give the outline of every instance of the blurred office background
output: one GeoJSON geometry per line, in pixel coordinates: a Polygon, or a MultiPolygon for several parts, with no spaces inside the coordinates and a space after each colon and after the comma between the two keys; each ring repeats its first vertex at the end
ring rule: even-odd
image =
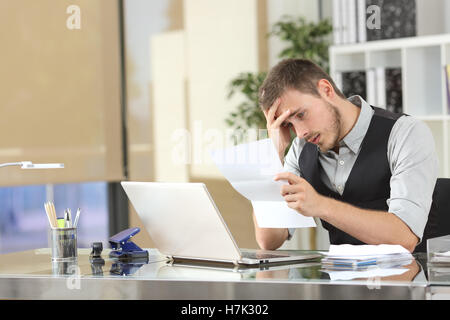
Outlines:
{"type": "MultiPolygon", "coordinates": [[[[284,16],[303,17],[312,22],[334,17],[333,0],[71,0],[0,0],[0,39],[2,44],[0,105],[3,142],[0,146],[0,163],[28,160],[41,163],[62,162],[66,169],[27,171],[14,167],[2,168],[0,172],[0,253],[46,247],[48,224],[43,205],[47,201],[54,201],[59,215],[65,208],[82,209],[79,227],[79,247],[89,247],[92,241],[102,241],[106,244],[109,236],[127,227],[138,226],[143,230],[134,239],[141,247],[153,247],[153,242],[120,187],[121,180],[150,181],[205,182],[240,247],[256,248],[250,203],[233,189],[209,160],[208,149],[226,144],[227,117],[245,97],[238,94],[228,99],[229,82],[239,73],[266,71],[279,61],[278,54],[285,44],[277,37],[266,37],[272,26],[284,16]],[[67,11],[72,4],[79,8],[79,25],[70,20],[75,11],[67,11]]],[[[450,33],[449,4],[444,0],[417,0],[415,8],[416,24],[415,36],[450,33]]],[[[320,228],[300,230],[284,248],[327,249],[327,234],[320,228]]]]}

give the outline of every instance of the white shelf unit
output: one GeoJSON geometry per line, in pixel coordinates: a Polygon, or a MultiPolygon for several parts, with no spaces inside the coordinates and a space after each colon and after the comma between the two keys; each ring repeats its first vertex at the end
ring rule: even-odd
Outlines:
{"type": "Polygon", "coordinates": [[[447,100],[447,91],[444,67],[450,63],[450,34],[374,41],[347,45],[336,45],[330,47],[330,74],[333,79],[337,79],[337,73],[344,72],[366,70],[377,67],[401,67],[402,71],[403,112],[420,119],[428,125],[434,135],[439,162],[440,170],[439,177],[450,177],[450,107],[447,100]]]}

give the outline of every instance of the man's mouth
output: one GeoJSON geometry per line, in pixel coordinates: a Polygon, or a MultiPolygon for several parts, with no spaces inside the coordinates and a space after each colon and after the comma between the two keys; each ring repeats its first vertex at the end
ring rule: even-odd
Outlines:
{"type": "Polygon", "coordinates": [[[319,143],[320,139],[320,134],[317,134],[317,135],[307,141],[309,142],[317,145],[319,143]]]}

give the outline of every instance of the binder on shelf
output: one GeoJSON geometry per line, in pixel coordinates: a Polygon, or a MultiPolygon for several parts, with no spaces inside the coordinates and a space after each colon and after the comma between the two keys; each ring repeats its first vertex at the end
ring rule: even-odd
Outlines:
{"type": "Polygon", "coordinates": [[[389,111],[399,113],[403,112],[403,103],[402,98],[403,94],[402,89],[402,79],[401,68],[391,68],[378,67],[367,70],[366,74],[367,84],[367,102],[372,105],[386,109],[389,111]]]}
{"type": "Polygon", "coordinates": [[[333,7],[332,11],[333,27],[333,36],[334,44],[337,45],[342,44],[342,31],[341,10],[341,1],[343,0],[333,0],[333,4],[332,2],[333,7]]]}
{"type": "Polygon", "coordinates": [[[344,93],[343,88],[343,77],[342,72],[336,72],[334,81],[335,81],[336,86],[340,89],[342,93],[344,93]]]}
{"type": "Polygon", "coordinates": [[[347,97],[358,95],[365,99],[366,95],[366,78],[365,69],[360,71],[342,72],[342,93],[347,97]]]}
{"type": "Polygon", "coordinates": [[[357,13],[356,0],[345,0],[348,1],[347,7],[348,9],[348,43],[356,43],[357,41],[357,13]]]}
{"type": "Polygon", "coordinates": [[[389,1],[381,0],[366,0],[366,7],[373,5],[377,5],[380,9],[380,14],[381,28],[377,29],[367,29],[367,41],[390,39],[416,36],[416,1],[406,0],[393,0],[389,1]]]}
{"type": "Polygon", "coordinates": [[[447,110],[450,115],[450,64],[449,64],[444,67],[444,71],[446,80],[447,98],[447,110]]]}
{"type": "Polygon", "coordinates": [[[399,113],[403,113],[403,98],[402,75],[402,71],[400,67],[396,68],[386,68],[384,76],[385,76],[385,93],[386,109],[389,111],[399,113]]]}
{"type": "Polygon", "coordinates": [[[357,20],[358,42],[362,43],[367,41],[366,31],[367,25],[366,26],[367,21],[366,10],[367,8],[366,4],[366,0],[357,0],[357,20]]]}
{"type": "Polygon", "coordinates": [[[385,68],[383,67],[376,67],[375,70],[375,76],[376,82],[375,86],[376,94],[376,106],[382,108],[387,109],[386,106],[386,85],[385,72],[385,68]]]}
{"type": "Polygon", "coordinates": [[[379,0],[333,0],[332,12],[333,22],[333,34],[334,44],[339,44],[360,43],[377,40],[408,37],[416,36],[417,32],[416,11],[416,1],[406,0],[393,0],[389,1],[379,0]],[[368,16],[371,12],[367,12],[367,8],[372,5],[377,5],[380,9],[380,18],[381,28],[367,28],[367,22],[368,16]]]}
{"type": "Polygon", "coordinates": [[[343,44],[347,44],[349,41],[349,35],[348,26],[349,28],[348,21],[349,17],[348,16],[348,1],[346,0],[341,0],[341,4],[340,9],[341,7],[341,11],[342,27],[341,25],[342,42],[343,44]]]}
{"type": "Polygon", "coordinates": [[[367,95],[367,99],[366,101],[371,105],[375,106],[377,105],[376,90],[376,77],[375,70],[373,68],[366,70],[367,95]]]}

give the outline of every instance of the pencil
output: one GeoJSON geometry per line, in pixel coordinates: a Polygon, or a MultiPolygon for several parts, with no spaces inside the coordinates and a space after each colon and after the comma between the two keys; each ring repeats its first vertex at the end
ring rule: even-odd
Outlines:
{"type": "Polygon", "coordinates": [[[57,218],[55,206],[53,202],[51,202],[52,210],[53,212],[54,222],[57,227],[57,218]]]}
{"type": "Polygon", "coordinates": [[[47,203],[44,203],[44,206],[45,210],[50,226],[53,227],[52,218],[51,219],[50,214],[48,208],[47,203]]]}
{"type": "Polygon", "coordinates": [[[45,205],[46,212],[49,219],[50,224],[52,228],[57,228],[57,224],[55,222],[55,217],[53,213],[52,208],[50,204],[50,202],[46,202],[45,205]]]}

